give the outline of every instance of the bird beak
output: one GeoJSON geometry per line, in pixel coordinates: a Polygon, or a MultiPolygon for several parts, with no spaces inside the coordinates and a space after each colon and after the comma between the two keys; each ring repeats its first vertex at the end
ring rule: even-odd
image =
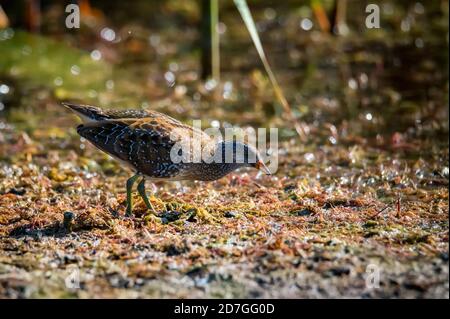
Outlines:
{"type": "Polygon", "coordinates": [[[260,160],[256,162],[255,167],[259,170],[263,171],[265,174],[270,175],[271,175],[271,173],[267,166],[260,160]]]}

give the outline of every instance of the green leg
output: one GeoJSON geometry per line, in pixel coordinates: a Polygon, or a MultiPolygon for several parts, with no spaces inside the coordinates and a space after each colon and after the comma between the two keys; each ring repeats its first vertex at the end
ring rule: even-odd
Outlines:
{"type": "Polygon", "coordinates": [[[132,214],[132,189],[133,185],[138,178],[140,176],[136,174],[128,179],[126,183],[127,201],[126,216],[130,217],[132,214]]]}
{"type": "Polygon", "coordinates": [[[151,203],[146,194],[145,187],[145,178],[142,178],[137,187],[137,189],[141,197],[143,198],[144,202],[148,209],[150,209],[156,216],[157,212],[151,203]]]}

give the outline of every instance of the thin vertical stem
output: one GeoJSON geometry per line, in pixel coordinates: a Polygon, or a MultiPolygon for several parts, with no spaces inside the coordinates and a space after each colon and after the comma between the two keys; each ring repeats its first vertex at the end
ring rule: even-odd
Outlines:
{"type": "Polygon", "coordinates": [[[311,6],[320,27],[322,31],[328,33],[331,29],[331,25],[326,12],[324,8],[321,0],[311,0],[311,6]]]}
{"type": "Polygon", "coordinates": [[[333,11],[333,33],[336,35],[344,35],[348,33],[348,27],[346,22],[347,8],[348,5],[347,0],[335,0],[333,11]]]}
{"type": "Polygon", "coordinates": [[[26,3],[26,20],[28,28],[29,31],[32,32],[36,33],[40,31],[41,23],[41,5],[40,0],[27,0],[26,3]]]}
{"type": "Polygon", "coordinates": [[[201,0],[201,7],[202,13],[200,30],[201,32],[201,53],[202,79],[206,80],[211,77],[217,81],[220,81],[220,54],[218,26],[219,12],[218,0],[201,0]]]}
{"type": "Polygon", "coordinates": [[[295,116],[287,100],[284,95],[270,66],[261,43],[253,18],[246,2],[246,0],[234,0],[234,2],[243,19],[252,40],[265,69],[270,81],[272,84],[274,92],[290,121],[292,121],[297,132],[302,141],[306,140],[307,131],[305,129],[298,121],[295,116]]]}
{"type": "Polygon", "coordinates": [[[218,82],[220,81],[220,45],[218,28],[219,18],[219,6],[218,4],[219,0],[211,0],[210,10],[211,22],[211,43],[212,45],[211,50],[212,55],[211,59],[212,67],[212,78],[218,82]]]}
{"type": "Polygon", "coordinates": [[[211,40],[212,36],[211,34],[212,30],[211,23],[211,0],[201,0],[201,22],[200,29],[201,37],[200,35],[201,57],[201,76],[203,80],[211,77],[212,71],[212,45],[211,40]]]}

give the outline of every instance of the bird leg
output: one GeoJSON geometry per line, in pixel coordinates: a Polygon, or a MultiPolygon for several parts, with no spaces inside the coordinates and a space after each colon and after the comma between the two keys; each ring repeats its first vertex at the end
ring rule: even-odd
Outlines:
{"type": "Polygon", "coordinates": [[[146,194],[145,187],[145,178],[142,178],[137,187],[137,189],[144,202],[148,209],[152,211],[156,216],[157,214],[157,212],[151,203],[146,194]]]}
{"type": "Polygon", "coordinates": [[[133,185],[138,178],[140,176],[137,174],[128,179],[126,183],[127,202],[126,212],[126,216],[129,217],[132,215],[132,189],[133,185]]]}

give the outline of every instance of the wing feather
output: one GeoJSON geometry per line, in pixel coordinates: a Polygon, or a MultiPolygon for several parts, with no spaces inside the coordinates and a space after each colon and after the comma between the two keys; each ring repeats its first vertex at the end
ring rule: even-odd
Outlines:
{"type": "Polygon", "coordinates": [[[167,178],[180,177],[188,165],[183,165],[183,163],[174,163],[171,158],[171,151],[173,146],[178,143],[183,146],[183,150],[189,152],[193,152],[191,143],[187,147],[185,143],[192,141],[185,137],[200,138],[202,147],[207,147],[211,148],[213,144],[211,138],[206,134],[200,130],[195,129],[163,114],[157,112],[151,111],[152,116],[144,118],[132,118],[110,119],[82,124],[77,129],[78,133],[89,141],[99,149],[109,154],[115,158],[130,165],[133,169],[150,177],[157,178],[167,178]]]}

